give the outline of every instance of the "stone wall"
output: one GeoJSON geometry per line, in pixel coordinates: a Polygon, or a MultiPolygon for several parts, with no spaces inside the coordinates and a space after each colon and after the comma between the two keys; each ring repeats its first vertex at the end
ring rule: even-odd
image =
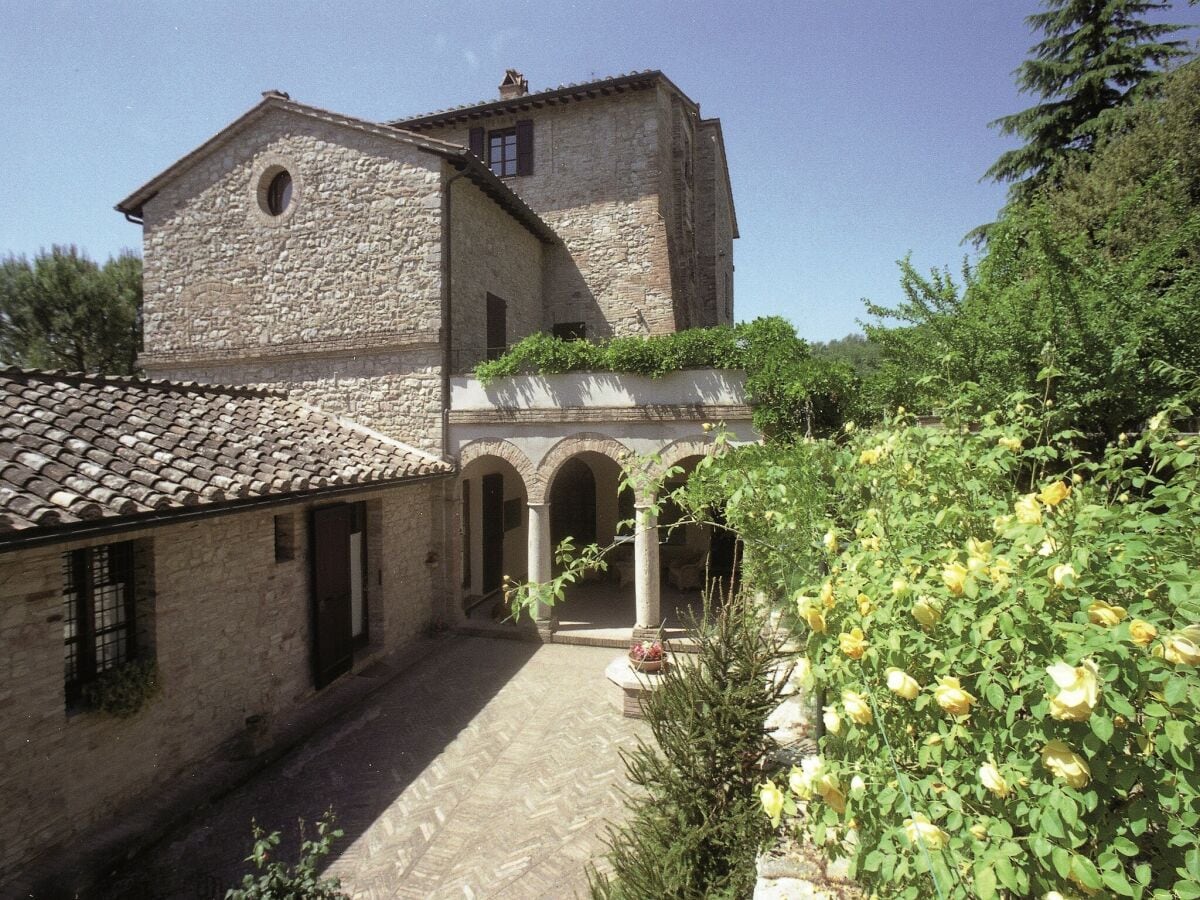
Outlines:
{"type": "Polygon", "coordinates": [[[719,133],[719,124],[714,120],[702,120],[697,130],[696,159],[697,199],[696,218],[697,275],[698,307],[709,322],[717,324],[733,324],[733,234],[732,201],[725,173],[725,161],[719,133]]]}
{"type": "Polygon", "coordinates": [[[145,367],[151,376],[296,385],[301,394],[312,388],[311,400],[337,413],[359,409],[363,422],[423,448],[436,448],[437,402],[428,398],[426,381],[437,381],[440,363],[407,351],[436,343],[441,322],[441,187],[444,166],[438,157],[401,142],[285,110],[271,109],[237,130],[159,191],[144,207],[145,367]],[[264,209],[265,184],[281,166],[293,175],[293,199],[282,215],[272,216],[264,209]]]}
{"type": "MultiPolygon", "coordinates": [[[[656,90],[645,90],[484,119],[486,131],[513,127],[520,118],[534,121],[533,175],[506,178],[507,182],[562,239],[561,245],[546,252],[544,291],[546,311],[543,327],[548,329],[558,322],[586,322],[588,336],[672,331],[675,326],[665,227],[661,215],[658,147],[660,122],[656,90]]],[[[457,125],[423,130],[422,134],[467,146],[470,126],[457,125]]]]}
{"type": "Polygon", "coordinates": [[[451,278],[454,357],[453,370],[465,371],[485,358],[486,338],[486,297],[489,292],[507,303],[507,344],[543,329],[542,264],[542,242],[466,178],[460,178],[451,185],[451,278]]]}
{"type": "MultiPolygon", "coordinates": [[[[312,698],[307,504],[219,516],[90,542],[136,540],[153,591],[140,599],[140,630],[150,636],[162,691],[130,720],[65,708],[63,664],[63,552],[87,542],[0,554],[0,759],[0,792],[10,813],[0,825],[0,886],[15,876],[38,855],[115,816],[159,785],[180,778],[243,731],[247,716],[266,713],[269,726],[312,698]],[[275,562],[273,516],[294,516],[296,556],[291,561],[275,562]]],[[[367,502],[369,646],[356,654],[356,669],[412,638],[434,617],[444,615],[440,563],[443,505],[441,481],[351,496],[367,502]]]]}
{"type": "Polygon", "coordinates": [[[437,345],[428,343],[408,348],[350,355],[343,353],[311,354],[230,362],[178,363],[168,371],[171,378],[221,384],[263,384],[283,389],[326,412],[349,419],[440,457],[442,448],[441,351],[437,345]]]}

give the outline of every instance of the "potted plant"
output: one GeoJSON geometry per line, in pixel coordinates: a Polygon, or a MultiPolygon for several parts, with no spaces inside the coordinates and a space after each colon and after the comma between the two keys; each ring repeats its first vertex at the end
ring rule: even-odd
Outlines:
{"type": "Polygon", "coordinates": [[[628,655],[630,667],[636,671],[647,673],[657,673],[665,667],[666,661],[665,653],[661,638],[653,641],[633,641],[628,655]]]}

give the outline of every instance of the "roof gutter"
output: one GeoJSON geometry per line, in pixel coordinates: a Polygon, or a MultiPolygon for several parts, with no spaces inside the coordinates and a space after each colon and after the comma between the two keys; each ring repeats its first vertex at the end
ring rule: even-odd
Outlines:
{"type": "Polygon", "coordinates": [[[36,528],[26,532],[17,532],[0,539],[0,554],[17,550],[130,532],[160,525],[170,525],[191,522],[225,515],[293,504],[310,500],[331,499],[346,495],[407,486],[435,480],[453,477],[454,471],[424,475],[406,476],[374,482],[318,488],[307,491],[237,500],[195,508],[150,513],[113,520],[93,520],[68,524],[50,528],[36,528]]]}

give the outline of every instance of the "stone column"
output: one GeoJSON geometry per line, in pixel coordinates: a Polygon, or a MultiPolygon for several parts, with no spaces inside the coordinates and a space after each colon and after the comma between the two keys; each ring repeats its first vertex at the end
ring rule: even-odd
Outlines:
{"type": "Polygon", "coordinates": [[[635,506],[635,579],[636,619],[634,627],[634,638],[641,637],[647,632],[652,633],[656,632],[661,623],[660,610],[660,580],[659,547],[656,510],[649,503],[637,502],[635,506]]]}
{"type": "MultiPolygon", "coordinates": [[[[550,527],[550,507],[548,503],[527,503],[528,514],[527,567],[529,581],[533,583],[546,583],[553,577],[552,566],[552,553],[550,527]]],[[[539,603],[535,615],[539,633],[549,635],[552,610],[548,605],[539,603]]]]}

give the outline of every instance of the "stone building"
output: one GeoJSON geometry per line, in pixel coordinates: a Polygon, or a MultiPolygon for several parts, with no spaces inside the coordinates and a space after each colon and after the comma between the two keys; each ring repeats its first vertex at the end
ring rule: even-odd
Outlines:
{"type": "MultiPolygon", "coordinates": [[[[453,611],[498,589],[502,575],[542,578],[551,568],[551,484],[566,466],[559,493],[588,495],[599,518],[586,533],[611,539],[620,464],[633,453],[692,460],[706,440],[700,424],[721,419],[742,439],[754,439],[739,373],[684,375],[670,391],[609,375],[561,392],[543,378],[529,392],[509,383],[485,391],[468,375],[473,366],[537,330],[586,339],[654,333],[733,322],[733,239],[738,235],[721,128],[660,71],[648,71],[530,93],[525,76],[509,69],[496,99],[378,125],[306,106],[277,91],[119,204],[117,209],[143,225],[145,280],[144,369],[154,376],[205,382],[271,385],[461,465],[460,484],[449,503],[447,587],[453,611]]],[[[639,626],[658,624],[656,546],[639,550],[639,626]]]]}
{"type": "Polygon", "coordinates": [[[599,373],[505,378],[486,386],[470,375],[474,365],[535,331],[591,339],[732,323],[735,218],[720,126],[660,72],[650,71],[535,92],[510,69],[495,100],[385,123],[368,122],[302,104],[272,90],[257,105],[117,205],[143,231],[145,380],[7,370],[0,372],[0,723],[4,724],[2,790],[14,815],[0,833],[0,887],[44,851],[108,821],[243,733],[247,723],[305,708],[324,686],[398,648],[435,619],[459,624],[470,606],[497,593],[504,575],[541,581],[551,576],[552,545],[564,535],[607,543],[622,519],[636,517],[631,554],[616,568],[637,587],[633,631],[657,625],[663,564],[704,554],[710,535],[696,528],[667,539],[656,526],[654,485],[618,495],[622,466],[685,467],[713,449],[704,422],[724,421],[738,440],[755,440],[741,372],[683,371],[659,380],[599,373]],[[107,670],[137,659],[155,661],[162,689],[142,713],[126,721],[87,712],[81,691],[107,670]]]}

